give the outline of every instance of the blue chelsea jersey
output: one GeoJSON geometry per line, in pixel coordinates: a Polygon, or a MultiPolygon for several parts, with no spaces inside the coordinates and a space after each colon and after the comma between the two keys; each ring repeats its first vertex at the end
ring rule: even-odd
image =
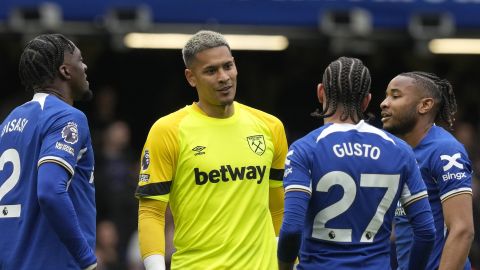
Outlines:
{"type": "MultiPolygon", "coordinates": [[[[37,178],[38,166],[47,162],[57,163],[65,168],[71,177],[67,185],[67,191],[78,217],[80,229],[91,248],[95,250],[95,222],[96,218],[95,195],[93,176],[94,160],[90,134],[87,119],[83,113],[52,95],[37,93],[32,100],[18,107],[9,114],[0,127],[0,233],[0,269],[8,270],[13,269],[19,270],[24,269],[79,269],[75,261],[53,230],[40,208],[37,195],[37,178]]],[[[62,219],[57,221],[62,224],[62,219]]]]}
{"type": "MultiPolygon", "coordinates": [[[[465,149],[451,134],[442,128],[434,125],[418,145],[413,149],[420,168],[423,179],[427,187],[429,200],[433,215],[436,229],[436,237],[434,247],[428,264],[426,269],[437,269],[440,263],[440,259],[448,232],[444,222],[442,206],[442,202],[453,196],[464,193],[472,194],[471,182],[472,172],[471,164],[465,149]]],[[[411,227],[401,205],[399,205],[395,217],[395,231],[397,258],[399,269],[407,269],[410,249],[413,239],[413,235],[411,227]]],[[[467,259],[464,269],[471,269],[470,264],[467,259]]]]}
{"type": "Polygon", "coordinates": [[[427,193],[411,149],[406,143],[388,133],[361,121],[357,124],[327,124],[297,141],[291,146],[287,156],[284,181],[285,191],[302,190],[311,194],[306,216],[300,253],[300,263],[297,269],[387,269],[390,264],[390,252],[389,239],[396,206],[399,200],[405,205],[415,206],[414,202],[427,196],[427,193]]]}

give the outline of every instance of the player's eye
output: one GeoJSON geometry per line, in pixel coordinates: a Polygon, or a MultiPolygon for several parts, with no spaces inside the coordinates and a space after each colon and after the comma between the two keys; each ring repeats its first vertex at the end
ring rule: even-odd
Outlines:
{"type": "Polygon", "coordinates": [[[205,72],[206,74],[211,75],[215,74],[215,69],[211,68],[212,69],[206,69],[205,72]]]}
{"type": "Polygon", "coordinates": [[[226,64],[225,63],[224,68],[225,70],[229,70],[233,68],[233,62],[230,62],[226,64]]]}

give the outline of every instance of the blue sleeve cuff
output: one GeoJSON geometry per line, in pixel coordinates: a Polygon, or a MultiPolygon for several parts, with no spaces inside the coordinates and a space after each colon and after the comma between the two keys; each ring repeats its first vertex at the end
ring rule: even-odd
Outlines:
{"type": "Polygon", "coordinates": [[[286,193],[285,198],[285,203],[284,218],[280,232],[279,238],[277,255],[279,260],[287,263],[294,262],[298,255],[301,244],[302,232],[310,195],[304,192],[298,191],[291,191],[286,193]]]}

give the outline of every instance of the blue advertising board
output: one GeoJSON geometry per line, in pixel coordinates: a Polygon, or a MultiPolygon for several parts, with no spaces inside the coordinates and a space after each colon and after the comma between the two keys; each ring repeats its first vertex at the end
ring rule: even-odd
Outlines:
{"type": "MultiPolygon", "coordinates": [[[[329,10],[346,10],[354,8],[362,8],[368,11],[371,15],[374,27],[389,28],[402,28],[406,27],[411,16],[417,12],[432,13],[449,12],[453,19],[457,28],[480,28],[480,0],[322,0],[313,1],[305,0],[246,0],[240,1],[186,0],[141,0],[57,0],[48,2],[57,3],[62,9],[64,20],[87,21],[99,20],[110,8],[128,8],[143,4],[151,8],[154,21],[158,23],[210,23],[244,25],[286,26],[313,27],[317,26],[322,13],[329,10]]],[[[0,20],[6,20],[10,11],[16,7],[31,7],[43,2],[38,0],[1,0],[0,5],[0,20]]]]}

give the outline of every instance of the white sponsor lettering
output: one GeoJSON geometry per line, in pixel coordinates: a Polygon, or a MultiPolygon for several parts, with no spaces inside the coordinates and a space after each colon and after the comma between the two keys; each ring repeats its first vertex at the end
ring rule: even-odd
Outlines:
{"type": "Polygon", "coordinates": [[[74,149],[71,147],[65,144],[58,142],[56,142],[55,148],[59,150],[65,151],[66,152],[72,155],[73,157],[74,155],[74,149]]]}
{"type": "Polygon", "coordinates": [[[454,180],[458,180],[462,179],[466,177],[466,173],[464,172],[458,172],[456,173],[447,173],[443,175],[442,176],[443,181],[454,180]]]}

